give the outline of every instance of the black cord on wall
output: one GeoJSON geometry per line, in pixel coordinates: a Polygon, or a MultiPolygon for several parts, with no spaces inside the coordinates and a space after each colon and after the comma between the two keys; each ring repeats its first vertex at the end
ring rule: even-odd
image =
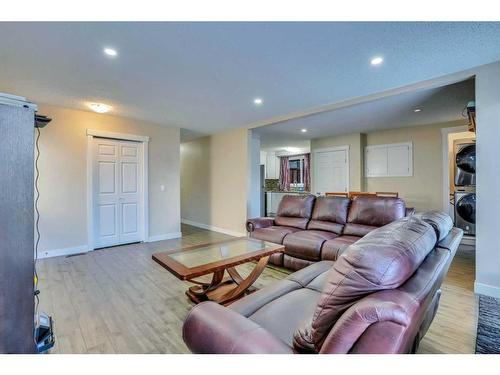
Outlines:
{"type": "Polygon", "coordinates": [[[35,127],[36,131],[35,150],[35,203],[34,207],[35,211],[35,222],[36,238],[34,252],[34,285],[35,307],[35,328],[34,337],[35,345],[37,344],[36,331],[39,303],[38,277],[37,266],[38,252],[38,248],[40,240],[40,232],[39,227],[40,215],[38,207],[38,203],[40,196],[39,187],[38,189],[39,173],[38,162],[40,155],[39,143],[40,135],[40,127],[35,127]]]}

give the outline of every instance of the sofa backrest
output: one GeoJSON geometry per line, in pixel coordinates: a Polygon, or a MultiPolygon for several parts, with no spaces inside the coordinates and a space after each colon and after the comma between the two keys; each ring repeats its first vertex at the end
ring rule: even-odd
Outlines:
{"type": "Polygon", "coordinates": [[[416,352],[419,342],[426,332],[432,322],[437,310],[441,293],[440,288],[442,281],[446,274],[463,236],[463,231],[454,227],[450,216],[441,212],[427,212],[416,216],[432,226],[436,234],[438,242],[409,279],[396,289],[384,290],[373,293],[359,300],[341,315],[328,334],[321,347],[320,353],[403,353],[416,352]]]}
{"type": "Polygon", "coordinates": [[[355,243],[349,246],[334,264],[324,285],[323,290],[311,320],[298,329],[294,335],[294,346],[299,351],[319,351],[327,335],[335,323],[345,311],[363,297],[374,292],[382,290],[395,289],[405,283],[414,273],[435,246],[437,241],[436,232],[432,226],[420,218],[411,216],[399,220],[373,231],[355,243]]]}
{"type": "Polygon", "coordinates": [[[313,195],[285,195],[282,199],[278,207],[277,214],[275,220],[275,224],[279,226],[287,226],[302,229],[306,229],[308,223],[311,217],[313,207],[316,197],[313,195]]]}
{"type": "Polygon", "coordinates": [[[329,196],[323,196],[321,197],[317,197],[314,206],[311,219],[308,225],[307,229],[322,230],[332,232],[337,234],[341,234],[345,224],[346,224],[349,207],[350,203],[350,199],[345,197],[329,196]]]}
{"type": "Polygon", "coordinates": [[[401,198],[387,197],[365,196],[357,196],[352,200],[343,234],[363,237],[375,229],[382,226],[405,217],[405,203],[401,198]]]}

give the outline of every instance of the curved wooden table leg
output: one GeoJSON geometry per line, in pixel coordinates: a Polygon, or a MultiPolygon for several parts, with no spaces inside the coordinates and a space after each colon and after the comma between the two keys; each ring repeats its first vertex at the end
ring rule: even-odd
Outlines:
{"type": "Polygon", "coordinates": [[[223,304],[228,302],[237,298],[247,291],[250,286],[254,283],[261,274],[265,268],[269,259],[269,255],[260,259],[255,267],[247,277],[244,280],[235,269],[231,267],[231,272],[227,271],[229,272],[231,277],[239,278],[238,283],[235,279],[236,287],[221,296],[214,299],[214,301],[223,304]]]}
{"type": "Polygon", "coordinates": [[[186,293],[194,302],[198,303],[209,299],[207,293],[216,289],[220,285],[223,280],[224,274],[224,270],[220,270],[213,273],[212,279],[210,283],[206,283],[195,280],[187,280],[190,282],[197,284],[197,285],[190,287],[186,293]]]}
{"type": "Polygon", "coordinates": [[[242,283],[244,279],[243,278],[236,269],[235,267],[231,267],[227,269],[226,269],[232,280],[238,285],[242,283]]]}

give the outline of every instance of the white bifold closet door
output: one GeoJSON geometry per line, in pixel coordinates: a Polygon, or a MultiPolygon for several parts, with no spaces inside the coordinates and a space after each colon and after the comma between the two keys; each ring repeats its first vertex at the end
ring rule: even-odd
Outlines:
{"type": "Polygon", "coordinates": [[[332,150],[330,151],[317,151],[314,155],[314,168],[315,192],[323,194],[329,192],[347,192],[348,188],[348,181],[347,150],[332,150]]]}
{"type": "Polygon", "coordinates": [[[94,137],[92,150],[93,156],[92,180],[93,190],[93,218],[94,248],[98,248],[143,241],[143,217],[144,213],[143,206],[143,162],[142,143],[138,142],[116,140],[94,137]]]}

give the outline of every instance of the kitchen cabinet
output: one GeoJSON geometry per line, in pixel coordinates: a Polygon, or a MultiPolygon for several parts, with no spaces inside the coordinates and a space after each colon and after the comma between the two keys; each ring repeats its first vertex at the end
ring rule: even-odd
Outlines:
{"type": "Polygon", "coordinates": [[[280,164],[280,160],[279,157],[277,157],[275,152],[267,152],[266,155],[266,179],[279,179],[280,164]]]}

